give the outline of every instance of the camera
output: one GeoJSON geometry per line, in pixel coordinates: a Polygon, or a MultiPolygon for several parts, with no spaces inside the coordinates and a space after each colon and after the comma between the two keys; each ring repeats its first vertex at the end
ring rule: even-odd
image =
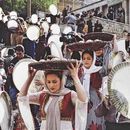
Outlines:
{"type": "Polygon", "coordinates": [[[67,34],[62,33],[61,37],[60,38],[60,42],[64,42],[68,44],[71,43],[76,42],[76,38],[73,32],[71,32],[67,34]]]}

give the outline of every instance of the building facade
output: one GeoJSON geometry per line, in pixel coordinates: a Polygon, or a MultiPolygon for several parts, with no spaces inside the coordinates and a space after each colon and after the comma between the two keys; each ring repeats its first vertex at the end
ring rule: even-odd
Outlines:
{"type": "Polygon", "coordinates": [[[128,23],[126,24],[130,23],[130,0],[85,0],[83,1],[84,5],[85,7],[86,5],[86,9],[84,10],[90,10],[94,9],[99,8],[99,10],[103,12],[105,16],[108,12],[108,8],[111,7],[113,8],[115,15],[114,17],[116,17],[117,9],[118,11],[119,7],[122,7],[124,9],[125,15],[125,23],[128,23]]]}

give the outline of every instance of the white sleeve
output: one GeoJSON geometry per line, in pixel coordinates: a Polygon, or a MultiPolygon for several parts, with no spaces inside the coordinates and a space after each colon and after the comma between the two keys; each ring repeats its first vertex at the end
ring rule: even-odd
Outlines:
{"type": "Polygon", "coordinates": [[[28,130],[35,130],[34,125],[33,119],[30,108],[29,101],[29,97],[27,96],[20,96],[16,99],[18,100],[18,104],[21,115],[26,126],[28,130]]]}
{"type": "Polygon", "coordinates": [[[77,99],[76,101],[75,114],[75,126],[76,130],[85,130],[86,128],[87,120],[88,106],[88,101],[84,102],[81,102],[81,101],[77,99]]]}
{"type": "Polygon", "coordinates": [[[71,91],[71,99],[73,104],[75,105],[76,103],[76,101],[78,97],[77,98],[77,93],[75,91],[71,91]]]}
{"type": "Polygon", "coordinates": [[[77,96],[76,92],[72,91],[71,94],[71,98],[74,105],[75,103],[75,126],[76,130],[85,130],[86,128],[87,119],[88,107],[88,100],[85,102],[80,101],[77,96]]]}

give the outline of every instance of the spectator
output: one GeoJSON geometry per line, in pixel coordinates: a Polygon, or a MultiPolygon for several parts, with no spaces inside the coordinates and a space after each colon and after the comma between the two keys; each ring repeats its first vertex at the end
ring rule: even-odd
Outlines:
{"type": "Polygon", "coordinates": [[[87,20],[88,29],[88,33],[94,32],[93,31],[93,25],[92,20],[92,16],[90,16],[88,22],[87,20]]]}
{"type": "Polygon", "coordinates": [[[5,71],[7,74],[8,66],[9,66],[12,59],[14,58],[15,54],[15,50],[13,48],[9,48],[8,51],[8,53],[6,57],[4,57],[4,65],[5,71]]]}
{"type": "Polygon", "coordinates": [[[4,59],[2,58],[0,58],[0,74],[4,80],[5,79],[7,78],[6,73],[4,67],[4,59]]]}
{"type": "Polygon", "coordinates": [[[112,7],[109,7],[108,11],[107,16],[108,19],[113,20],[114,18],[114,11],[112,7]]]}
{"type": "Polygon", "coordinates": [[[94,32],[102,32],[103,27],[101,23],[97,20],[95,24],[94,25],[94,32]]]}
{"type": "Polygon", "coordinates": [[[99,118],[104,116],[105,120],[106,120],[105,122],[106,130],[129,130],[130,128],[130,119],[127,119],[129,118],[123,116],[121,113],[116,110],[115,106],[111,103],[110,96],[105,96],[107,97],[102,96],[102,101],[95,110],[96,115],[99,117],[99,118]]]}
{"type": "Polygon", "coordinates": [[[77,20],[75,15],[73,14],[75,13],[72,13],[67,16],[65,18],[67,22],[68,26],[72,27],[72,30],[75,31],[75,27],[77,20]]]}
{"type": "Polygon", "coordinates": [[[34,59],[35,59],[35,51],[36,41],[32,41],[28,38],[26,36],[23,40],[23,44],[25,52],[25,54],[26,54],[34,59]]]}
{"type": "Polygon", "coordinates": [[[17,103],[16,98],[18,91],[15,85],[13,79],[13,75],[12,77],[14,67],[18,61],[20,61],[22,59],[27,58],[31,58],[25,54],[24,54],[25,52],[24,47],[22,45],[18,45],[15,47],[15,51],[16,55],[10,62],[10,65],[8,66],[7,75],[7,79],[6,86],[8,87],[9,91],[10,92],[8,92],[11,99],[13,105],[13,109],[16,109],[17,108],[16,101],[17,103]]]}
{"type": "Polygon", "coordinates": [[[65,17],[66,17],[68,13],[66,8],[64,8],[62,12],[63,20],[62,18],[62,23],[65,24],[66,22],[65,17]]]}
{"type": "Polygon", "coordinates": [[[125,12],[123,8],[121,7],[119,7],[117,11],[117,22],[120,22],[125,23],[125,12]]]}
{"type": "Polygon", "coordinates": [[[81,15],[81,18],[77,20],[77,32],[79,33],[83,33],[83,29],[85,25],[85,21],[83,15],[81,15]]]}
{"type": "Polygon", "coordinates": [[[15,64],[14,65],[20,60],[26,58],[32,58],[26,54],[25,55],[25,50],[23,45],[18,45],[15,47],[15,51],[16,55],[11,61],[11,63],[15,64]]]}

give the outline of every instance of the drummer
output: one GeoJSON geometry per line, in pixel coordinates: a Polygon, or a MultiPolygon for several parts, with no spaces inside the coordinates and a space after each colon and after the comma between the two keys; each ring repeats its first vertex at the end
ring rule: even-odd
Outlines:
{"type": "Polygon", "coordinates": [[[7,71],[7,80],[6,85],[8,88],[8,92],[12,102],[14,109],[16,108],[16,96],[18,92],[18,91],[15,85],[14,86],[13,76],[12,78],[13,69],[17,62],[24,58],[32,58],[27,55],[23,53],[26,51],[24,51],[24,47],[23,46],[19,44],[20,45],[16,45],[15,50],[16,55],[10,62],[10,64],[7,71]]]}
{"type": "Polygon", "coordinates": [[[104,116],[105,120],[105,122],[106,130],[130,130],[130,119],[129,119],[125,117],[119,112],[116,109],[114,105],[113,106],[110,100],[109,96],[104,97],[103,95],[102,97],[102,101],[96,109],[95,111],[96,115],[96,116],[100,117],[104,116]]]}
{"type": "Polygon", "coordinates": [[[16,55],[11,61],[11,63],[15,64],[14,65],[19,61],[22,59],[27,58],[32,58],[26,54],[25,55],[25,51],[24,46],[19,44],[20,45],[16,45],[15,50],[16,55]]]}

